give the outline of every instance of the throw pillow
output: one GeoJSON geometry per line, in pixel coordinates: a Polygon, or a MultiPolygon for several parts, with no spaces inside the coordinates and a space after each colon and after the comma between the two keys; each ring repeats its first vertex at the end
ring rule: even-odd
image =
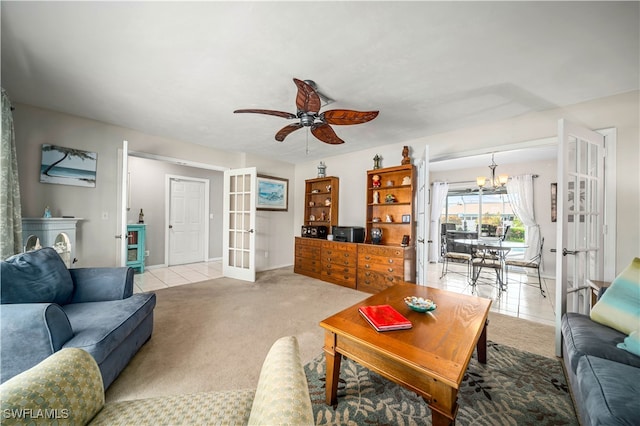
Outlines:
{"type": "Polygon", "coordinates": [[[590,315],[592,320],[615,329],[627,335],[640,328],[640,258],[636,257],[627,268],[619,274],[592,309],[590,315]]]}
{"type": "Polygon", "coordinates": [[[627,337],[626,337],[622,343],[617,344],[617,348],[623,349],[635,355],[640,356],[640,332],[634,331],[627,337]]]}
{"type": "Polygon", "coordinates": [[[2,304],[17,303],[56,303],[62,305],[67,304],[71,299],[74,287],[71,276],[64,262],[53,248],[47,247],[42,249],[15,255],[2,262],[0,273],[1,280],[0,287],[2,304]]]}

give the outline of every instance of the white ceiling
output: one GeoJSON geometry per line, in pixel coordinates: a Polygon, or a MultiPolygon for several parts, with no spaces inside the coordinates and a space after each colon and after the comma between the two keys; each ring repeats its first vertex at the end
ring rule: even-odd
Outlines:
{"type": "Polygon", "coordinates": [[[1,1],[2,23],[2,84],[14,103],[24,103],[85,117],[147,133],[222,149],[242,151],[296,163],[412,139],[639,89],[639,2],[192,2],[15,2],[1,1]],[[295,112],[295,78],[314,80],[336,102],[322,109],[380,110],[380,115],[370,123],[354,126],[335,126],[336,133],[347,143],[336,147],[321,143],[303,129],[292,134],[282,143],[274,141],[275,132],[291,122],[278,117],[231,113],[237,108],[261,108],[295,112]]]}

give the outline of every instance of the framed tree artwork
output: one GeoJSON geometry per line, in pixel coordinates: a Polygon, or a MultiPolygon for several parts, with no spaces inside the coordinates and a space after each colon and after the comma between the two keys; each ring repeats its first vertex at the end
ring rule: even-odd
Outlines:
{"type": "Polygon", "coordinates": [[[40,182],[87,187],[96,187],[97,160],[97,153],[47,144],[43,144],[41,158],[40,182]]]}

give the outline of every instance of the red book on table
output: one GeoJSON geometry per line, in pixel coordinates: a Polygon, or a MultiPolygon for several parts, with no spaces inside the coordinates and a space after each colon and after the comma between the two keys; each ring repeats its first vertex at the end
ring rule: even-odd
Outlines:
{"type": "Polygon", "coordinates": [[[389,305],[377,305],[375,306],[363,306],[359,308],[360,314],[378,331],[386,331],[404,329],[412,328],[412,323],[405,317],[392,307],[389,305]]]}

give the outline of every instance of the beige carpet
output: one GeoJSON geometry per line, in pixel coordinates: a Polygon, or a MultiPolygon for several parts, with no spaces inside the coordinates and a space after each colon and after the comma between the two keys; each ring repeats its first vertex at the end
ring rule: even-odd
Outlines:
{"type": "MultiPolygon", "coordinates": [[[[262,362],[273,342],[282,336],[295,335],[299,341],[303,363],[307,363],[322,351],[324,332],[317,324],[324,318],[369,296],[368,294],[295,274],[290,267],[259,273],[255,284],[224,278],[158,290],[153,335],[108,390],[106,396],[107,401],[114,401],[193,392],[251,388],[256,386],[262,362]]],[[[546,356],[554,356],[554,332],[552,327],[498,314],[490,313],[489,340],[546,356]]]]}

